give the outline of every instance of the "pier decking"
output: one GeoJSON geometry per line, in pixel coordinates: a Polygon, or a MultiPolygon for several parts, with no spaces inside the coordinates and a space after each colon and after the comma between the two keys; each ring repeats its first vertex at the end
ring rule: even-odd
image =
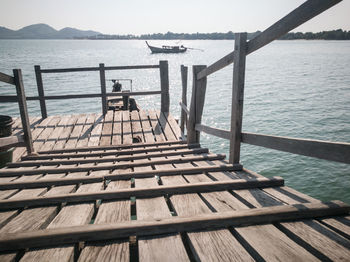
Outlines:
{"type": "MultiPolygon", "coordinates": [[[[43,120],[35,118],[31,119],[34,149],[40,154],[26,157],[20,147],[15,152],[16,159],[24,156],[22,161],[14,162],[1,170],[0,233],[0,250],[14,249],[19,251],[9,251],[0,255],[0,261],[13,261],[16,257],[22,261],[179,261],[198,260],[203,261],[262,260],[348,260],[350,256],[349,244],[350,226],[349,208],[340,202],[324,204],[284,185],[282,178],[267,179],[258,174],[227,163],[224,155],[212,154],[197,144],[189,145],[180,140],[181,134],[179,127],[171,115],[153,111],[114,112],[109,110],[106,116],[95,114],[64,116],[51,116],[43,120]]],[[[20,121],[15,121],[14,132],[20,132],[20,121]]]]}

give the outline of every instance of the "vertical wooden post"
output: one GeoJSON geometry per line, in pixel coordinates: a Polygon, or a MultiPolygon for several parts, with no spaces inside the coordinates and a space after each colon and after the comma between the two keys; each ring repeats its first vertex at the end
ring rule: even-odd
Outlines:
{"type": "Polygon", "coordinates": [[[161,112],[169,112],[170,103],[169,92],[169,85],[168,66],[168,61],[164,60],[165,61],[159,61],[160,72],[160,76],[161,94],[161,112]]]}
{"type": "Polygon", "coordinates": [[[240,159],[240,148],[241,142],[242,122],[243,110],[244,92],[245,72],[247,40],[247,33],[236,33],[235,36],[234,64],[233,74],[232,95],[231,120],[230,150],[229,163],[239,163],[240,159]]]}
{"type": "Polygon", "coordinates": [[[23,83],[21,70],[19,69],[14,69],[13,71],[16,89],[18,100],[19,108],[22,124],[27,151],[28,154],[32,154],[34,151],[31,132],[30,127],[29,119],[25,94],[23,83]]]}
{"type": "Polygon", "coordinates": [[[106,115],[107,113],[107,102],[106,91],[106,87],[105,72],[104,63],[100,63],[99,65],[100,77],[101,88],[102,100],[102,111],[103,115],[106,115]]]}
{"type": "MultiPolygon", "coordinates": [[[[181,70],[182,88],[182,103],[187,106],[187,87],[188,71],[188,67],[181,65],[181,70]]],[[[181,107],[181,114],[180,127],[182,134],[184,134],[185,126],[185,122],[187,128],[187,122],[186,120],[188,116],[187,115],[181,107]]]]}
{"type": "Polygon", "coordinates": [[[36,65],[34,66],[35,72],[37,85],[39,98],[40,100],[40,106],[41,110],[42,118],[47,118],[46,102],[45,102],[43,84],[41,70],[40,65],[36,65]]]}
{"type": "Polygon", "coordinates": [[[201,71],[207,67],[204,65],[197,65],[193,67],[193,80],[192,93],[189,118],[187,129],[187,140],[188,144],[196,143],[200,143],[200,132],[195,130],[195,125],[201,123],[202,114],[204,105],[206,88],[207,81],[207,77],[202,78],[199,80],[197,80],[197,74],[201,71]]]}

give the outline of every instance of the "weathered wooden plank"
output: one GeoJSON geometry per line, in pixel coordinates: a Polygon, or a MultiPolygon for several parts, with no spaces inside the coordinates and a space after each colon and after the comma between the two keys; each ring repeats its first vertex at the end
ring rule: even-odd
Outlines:
{"type": "Polygon", "coordinates": [[[135,111],[130,112],[130,116],[132,125],[132,127],[133,143],[145,142],[145,138],[144,137],[142,128],[138,111],[135,110],[135,111]]]}
{"type": "Polygon", "coordinates": [[[122,115],[120,111],[115,111],[114,114],[113,130],[112,141],[112,145],[121,145],[122,143],[122,115]]]}
{"type": "Polygon", "coordinates": [[[10,181],[14,178],[8,177],[8,180],[2,180],[0,184],[1,194],[4,190],[12,192],[7,192],[4,197],[0,197],[1,198],[6,198],[7,194],[11,194],[17,190],[8,190],[11,189],[16,189],[33,188],[51,186],[66,185],[84,183],[92,183],[101,182],[105,180],[123,180],[135,178],[148,178],[156,176],[164,176],[183,175],[187,174],[188,175],[205,172],[226,171],[231,171],[236,169],[236,167],[231,165],[210,165],[212,166],[200,167],[196,167],[182,168],[172,169],[174,168],[148,171],[143,170],[138,172],[128,172],[125,170],[116,170],[111,173],[113,174],[103,174],[103,176],[74,177],[72,178],[67,177],[58,179],[51,178],[52,175],[46,176],[49,178],[38,180],[32,179],[28,181],[10,181]]]}
{"type": "MultiPolygon", "coordinates": [[[[71,148],[56,150],[44,151],[40,151],[37,153],[42,154],[55,154],[59,153],[80,152],[92,151],[111,150],[121,150],[141,147],[142,148],[147,147],[151,147],[164,145],[185,144],[187,143],[184,141],[165,141],[163,142],[144,143],[134,144],[129,144],[113,146],[94,146],[92,145],[87,147],[75,148],[71,148]]],[[[96,120],[99,121],[101,120],[96,120]]]]}
{"type": "Polygon", "coordinates": [[[196,124],[201,124],[203,110],[205,98],[207,79],[203,78],[198,81],[196,77],[198,72],[199,72],[207,66],[197,65],[193,67],[193,79],[192,94],[190,107],[190,111],[187,129],[187,139],[188,143],[199,143],[200,139],[200,133],[194,129],[196,124]]]}
{"type": "Polygon", "coordinates": [[[11,76],[0,72],[0,82],[4,82],[12,85],[15,85],[14,77],[11,76]]]}
{"type": "MultiPolygon", "coordinates": [[[[217,260],[224,261],[232,261],[232,257],[237,259],[250,261],[252,260],[249,255],[227,229],[222,230],[195,232],[187,233],[187,236],[191,244],[190,245],[193,256],[200,261],[213,261],[217,260]],[[236,247],[232,249],[231,244],[236,247]]],[[[183,195],[176,195],[169,197],[172,203],[178,216],[191,216],[201,214],[209,214],[212,212],[208,207],[200,198],[198,194],[187,194],[183,195]]],[[[162,178],[163,184],[179,185],[186,184],[185,179],[179,176],[175,177],[166,177],[162,178]]],[[[192,165],[188,163],[186,164],[178,164],[174,167],[188,167],[192,165]]]]}
{"type": "MultiPolygon", "coordinates": [[[[185,144],[180,145],[174,144],[175,145],[156,146],[152,147],[138,148],[130,150],[131,149],[121,150],[116,150],[85,152],[72,153],[60,154],[40,154],[36,156],[26,156],[22,157],[22,161],[25,160],[43,160],[62,159],[86,158],[85,157],[91,158],[95,157],[116,156],[121,156],[128,155],[161,151],[163,152],[171,150],[176,150],[190,148],[188,149],[197,148],[201,146],[198,144],[193,144],[189,145],[185,144]]],[[[154,142],[154,139],[152,134],[152,138],[154,142]]]]}
{"type": "Polygon", "coordinates": [[[139,113],[139,115],[143,131],[144,136],[145,138],[145,142],[147,143],[151,143],[155,141],[154,135],[153,134],[151,125],[147,114],[144,110],[140,110],[139,113]]]}
{"type": "Polygon", "coordinates": [[[171,129],[170,125],[167,121],[167,115],[169,114],[165,114],[159,111],[156,112],[158,119],[158,120],[164,132],[165,138],[166,136],[167,141],[171,141],[178,140],[178,139],[171,129]]]}
{"type": "Polygon", "coordinates": [[[35,151],[41,150],[40,149],[55,129],[60,120],[60,117],[54,116],[45,128],[40,134],[34,141],[33,144],[35,151]]]}
{"type": "Polygon", "coordinates": [[[65,145],[65,148],[75,148],[78,140],[81,135],[83,128],[87,118],[87,115],[85,114],[80,114],[79,116],[78,114],[77,120],[67,141],[65,145]]]}
{"type": "MultiPolygon", "coordinates": [[[[31,169],[27,170],[23,168],[18,168],[4,169],[0,170],[0,177],[12,177],[17,175],[21,175],[28,176],[26,175],[45,174],[54,174],[59,173],[74,172],[104,170],[113,170],[118,169],[129,168],[137,166],[146,166],[150,164],[150,161],[145,160],[145,161],[134,163],[125,164],[127,163],[120,163],[112,165],[111,164],[97,165],[93,165],[89,164],[85,165],[70,167],[55,167],[49,168],[31,169]]],[[[177,163],[193,161],[210,160],[221,160],[225,158],[225,155],[221,154],[202,154],[197,156],[185,157],[174,156],[168,159],[157,160],[152,162],[152,164],[160,164],[177,163]]],[[[239,165],[234,165],[236,170],[241,170],[243,166],[239,165]]]]}
{"type": "MultiPolygon", "coordinates": [[[[23,198],[19,200],[0,200],[0,209],[18,208],[28,206],[33,206],[49,204],[57,204],[67,202],[74,202],[91,201],[99,199],[103,199],[107,200],[114,199],[122,199],[129,198],[133,196],[138,197],[149,197],[160,196],[166,194],[182,194],[191,193],[208,192],[228,190],[233,190],[255,188],[259,187],[260,188],[278,186],[283,185],[284,181],[281,177],[275,177],[270,179],[264,178],[259,178],[255,180],[246,181],[246,180],[239,179],[231,181],[215,181],[207,183],[199,183],[175,186],[166,186],[142,189],[128,189],[110,192],[103,192],[67,194],[47,197],[27,198],[28,199],[23,198]]],[[[164,179],[174,179],[169,176],[164,179]]]]}
{"type": "MultiPolygon", "coordinates": [[[[148,112],[151,125],[152,125],[153,133],[155,137],[157,142],[167,141],[163,133],[163,131],[159,122],[155,111],[153,110],[149,110],[148,112]]],[[[170,140],[169,142],[171,142],[170,140]]]]}
{"type": "Polygon", "coordinates": [[[187,108],[187,89],[188,71],[188,67],[181,65],[181,72],[182,92],[182,99],[180,103],[181,108],[180,129],[183,134],[185,133],[185,122],[187,126],[187,121],[189,113],[189,112],[187,108]]]}
{"type": "MultiPolygon", "coordinates": [[[[139,250],[139,261],[166,261],[170,256],[173,261],[187,261],[188,259],[187,255],[179,234],[174,234],[170,235],[149,237],[141,237],[138,242],[139,250]],[[161,250],[167,250],[167,252],[158,252],[161,250]]],[[[137,220],[148,220],[155,219],[170,218],[171,214],[164,197],[153,197],[155,198],[140,199],[136,199],[136,208],[137,220]]],[[[135,188],[141,188],[154,187],[158,186],[157,180],[154,176],[153,178],[135,179],[135,188]]],[[[148,171],[152,171],[152,167],[145,167],[148,171]]],[[[139,168],[135,168],[134,171],[143,171],[139,168]]]]}
{"type": "Polygon", "coordinates": [[[99,145],[103,146],[107,145],[111,145],[112,136],[113,132],[113,120],[114,116],[113,111],[109,110],[105,115],[101,136],[99,145]]]}
{"type": "MultiPolygon", "coordinates": [[[[42,77],[40,65],[36,65],[34,66],[36,79],[38,94],[38,99],[40,102],[41,114],[43,119],[47,118],[47,113],[46,104],[44,96],[44,90],[42,77]]],[[[28,101],[28,96],[27,99],[28,101]]]]}
{"type": "Polygon", "coordinates": [[[83,129],[79,138],[76,146],[79,147],[83,147],[88,145],[88,142],[90,138],[91,132],[94,126],[96,117],[96,114],[89,114],[85,123],[83,129]]]}
{"type": "Polygon", "coordinates": [[[350,216],[346,216],[348,217],[342,217],[330,218],[320,219],[319,221],[339,234],[350,240],[350,216]]]}
{"type": "Polygon", "coordinates": [[[247,37],[247,33],[236,33],[235,36],[234,69],[233,70],[232,94],[231,113],[230,138],[229,161],[231,163],[239,163],[240,159],[241,131],[242,131],[243,106],[244,96],[245,74],[246,55],[247,43],[246,41],[247,37]]]}
{"type": "Polygon", "coordinates": [[[171,128],[175,136],[176,140],[185,139],[182,136],[181,130],[177,122],[174,118],[170,113],[164,113],[165,117],[166,117],[167,121],[171,128]]]}
{"type": "MultiPolygon", "coordinates": [[[[102,113],[101,115],[98,116],[95,121],[96,121],[91,132],[90,138],[87,147],[82,147],[84,150],[81,151],[90,151],[94,149],[89,150],[87,149],[91,147],[96,148],[96,147],[99,143],[101,135],[103,124],[104,117],[102,113]]],[[[65,150],[51,151],[52,154],[61,153],[73,152],[77,152],[79,150],[73,149],[67,149],[65,150]]],[[[50,152],[44,152],[42,153],[46,153],[50,154],[50,152]]]]}
{"type": "Polygon", "coordinates": [[[49,151],[54,150],[58,150],[63,149],[66,143],[69,138],[74,127],[76,123],[77,119],[78,116],[73,116],[70,116],[67,122],[60,133],[58,133],[58,138],[52,149],[49,151]]]}
{"type": "MultiPolygon", "coordinates": [[[[50,223],[47,228],[50,229],[57,229],[67,226],[65,225],[74,226],[88,224],[90,221],[94,211],[94,204],[84,204],[68,205],[63,207],[55,218],[50,223]]],[[[24,261],[46,261],[51,260],[51,258],[59,256],[59,261],[70,261],[74,255],[74,246],[67,246],[69,247],[55,248],[37,250],[26,252],[22,259],[24,261]]],[[[89,192],[98,190],[102,188],[102,183],[95,183],[97,184],[83,185],[77,190],[77,193],[82,192],[89,192]]]]}
{"type": "Polygon", "coordinates": [[[336,4],[342,0],[308,0],[284,17],[265,30],[260,34],[253,39],[249,41],[247,49],[247,54],[251,53],[264,46],[276,39],[292,30],[302,24],[326,10],[336,4]]]}
{"type": "MultiPolygon", "coordinates": [[[[89,259],[105,261],[129,261],[129,245],[128,240],[122,240],[109,243],[104,242],[98,243],[91,243],[86,246],[79,257],[79,261],[88,261],[89,259]]],[[[100,224],[121,222],[130,220],[130,200],[121,200],[117,201],[108,202],[104,201],[100,206],[94,222],[94,224],[100,224]]],[[[114,182],[110,182],[105,190],[114,190],[128,188],[132,187],[130,181],[118,181],[114,182]]]]}
{"type": "Polygon", "coordinates": [[[213,73],[220,70],[225,67],[233,63],[234,57],[234,51],[223,57],[206,68],[203,69],[196,74],[196,79],[199,80],[203,78],[208,76],[213,73]]]}
{"type": "Polygon", "coordinates": [[[219,137],[225,139],[229,140],[230,138],[230,131],[225,130],[217,128],[215,128],[200,124],[196,124],[195,126],[195,130],[201,132],[202,132],[219,137]]]}
{"type": "Polygon", "coordinates": [[[281,151],[297,154],[328,160],[346,163],[350,163],[350,143],[340,143],[334,142],[305,139],[285,137],[264,135],[259,134],[247,133],[242,133],[242,142],[247,143],[253,145],[261,146],[281,151]]]}
{"type": "Polygon", "coordinates": [[[161,95],[161,112],[169,112],[170,103],[169,90],[169,78],[168,65],[168,61],[162,60],[160,61],[159,62],[160,79],[161,95]]]}
{"type": "Polygon", "coordinates": [[[22,147],[26,145],[25,141],[24,140],[24,136],[22,135],[18,136],[16,136],[2,137],[0,139],[0,147],[3,151],[4,150],[14,147],[22,147]]]}
{"type": "MultiPolygon", "coordinates": [[[[261,224],[288,221],[298,219],[321,217],[335,215],[345,214],[349,212],[350,208],[349,206],[339,201],[324,203],[313,203],[291,206],[280,206],[219,213],[210,213],[201,215],[186,217],[180,217],[151,221],[137,221],[111,224],[77,226],[65,228],[56,228],[48,230],[41,230],[29,232],[0,235],[0,250],[9,250],[48,245],[48,239],[50,245],[56,245],[72,243],[82,241],[88,241],[121,238],[132,235],[143,236],[158,234],[206,229],[213,228],[221,228],[231,226],[238,227],[244,225],[261,224]]],[[[239,229],[245,230],[249,227],[240,227],[239,229]]]]}
{"type": "Polygon", "coordinates": [[[122,121],[123,139],[123,144],[131,144],[133,143],[132,136],[132,130],[130,118],[129,111],[122,111],[122,121]]]}
{"type": "Polygon", "coordinates": [[[8,163],[7,166],[10,167],[33,167],[34,169],[39,165],[44,166],[67,165],[79,164],[94,163],[103,163],[119,161],[126,161],[138,159],[143,159],[151,157],[155,157],[170,156],[178,155],[197,154],[207,153],[210,151],[206,148],[194,148],[192,149],[185,149],[174,151],[176,150],[161,152],[157,152],[151,153],[147,155],[143,154],[139,155],[124,156],[114,157],[108,157],[100,158],[102,157],[84,158],[78,158],[66,160],[67,159],[51,160],[41,160],[39,163],[37,160],[31,161],[26,161],[14,163],[8,163]]]}

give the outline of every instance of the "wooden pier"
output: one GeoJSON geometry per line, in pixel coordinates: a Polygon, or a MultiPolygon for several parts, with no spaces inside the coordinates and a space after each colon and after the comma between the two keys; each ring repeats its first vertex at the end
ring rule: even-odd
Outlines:
{"type": "Polygon", "coordinates": [[[267,178],[244,168],[240,163],[240,143],[246,143],[346,163],[350,162],[350,144],[288,138],[245,133],[241,129],[243,106],[245,59],[247,55],[338,2],[310,0],[254,39],[248,42],[245,34],[236,34],[235,51],[209,66],[194,66],[191,104],[187,109],[187,67],[181,66],[183,89],[180,126],[169,111],[169,86],[167,62],[162,60],[159,65],[106,67],[102,64],[95,68],[42,69],[35,66],[39,96],[26,99],[20,70],[14,70],[14,76],[0,74],[0,80],[16,86],[17,96],[0,96],[0,102],[19,102],[21,117],[14,120],[12,137],[0,138],[0,148],[18,146],[13,153],[13,161],[0,170],[0,261],[350,261],[350,206],[340,201],[322,202],[286,186],[282,177],[267,178]],[[99,71],[101,79],[101,93],[92,95],[101,99],[102,113],[59,116],[47,115],[45,99],[69,99],[77,96],[66,95],[51,97],[45,95],[41,74],[71,72],[77,71],[99,71]],[[212,128],[201,124],[207,76],[234,62],[231,131],[212,128]],[[123,70],[131,69],[159,69],[161,81],[160,91],[119,93],[106,93],[104,70],[123,70]],[[152,110],[119,111],[107,110],[107,96],[146,95],[161,94],[161,108],[152,110]],[[229,140],[231,146],[228,161],[224,154],[214,154],[200,145],[200,132],[206,132],[229,140]],[[25,100],[39,100],[42,117],[28,117],[25,100]]]}

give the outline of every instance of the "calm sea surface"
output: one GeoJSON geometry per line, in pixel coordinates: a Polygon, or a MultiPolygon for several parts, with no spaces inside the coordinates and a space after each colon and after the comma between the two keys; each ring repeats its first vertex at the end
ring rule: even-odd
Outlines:
{"type": "MultiPolygon", "coordinates": [[[[242,131],[275,135],[336,141],[350,142],[350,41],[276,41],[247,57],[247,62],[243,127],[242,131]]],[[[167,54],[151,55],[144,41],[39,40],[0,40],[0,72],[11,74],[13,68],[21,68],[27,95],[37,95],[34,71],[34,65],[39,65],[43,68],[81,67],[96,66],[104,62],[106,66],[126,65],[158,64],[160,60],[169,60],[171,111],[178,118],[180,110],[177,102],[181,99],[180,64],[190,66],[198,64],[210,64],[233,50],[234,41],[150,41],[154,44],[182,44],[190,47],[203,49],[203,52],[191,50],[183,54],[167,54]]],[[[300,156],[243,144],[241,161],[245,167],[268,177],[281,176],[285,179],[287,185],[324,201],[338,199],[350,203],[350,165],[342,164],[300,156]]],[[[209,77],[203,119],[204,124],[218,128],[229,129],[232,71],[232,65],[209,77]]],[[[100,91],[98,72],[85,72],[81,73],[49,74],[43,75],[46,95],[95,93],[100,91]]],[[[133,91],[150,90],[159,89],[159,70],[132,70],[130,71],[108,71],[105,78],[129,78],[133,80],[133,91]]],[[[48,115],[96,112],[101,112],[101,103],[99,99],[84,99],[86,100],[48,101],[48,115]]],[[[216,153],[227,153],[229,145],[226,140],[203,134],[201,140],[202,144],[216,153]]],[[[144,108],[160,108],[160,96],[138,97],[137,101],[144,108]]],[[[18,115],[17,104],[0,104],[0,114],[18,115]]],[[[30,116],[41,115],[38,102],[29,102],[30,116]]],[[[16,94],[10,86],[0,83],[1,94],[16,94]]],[[[189,90],[193,78],[189,70],[189,90]]],[[[123,87],[129,90],[129,83],[125,82],[123,87]]],[[[111,90],[112,82],[108,81],[107,86],[111,90]]]]}

